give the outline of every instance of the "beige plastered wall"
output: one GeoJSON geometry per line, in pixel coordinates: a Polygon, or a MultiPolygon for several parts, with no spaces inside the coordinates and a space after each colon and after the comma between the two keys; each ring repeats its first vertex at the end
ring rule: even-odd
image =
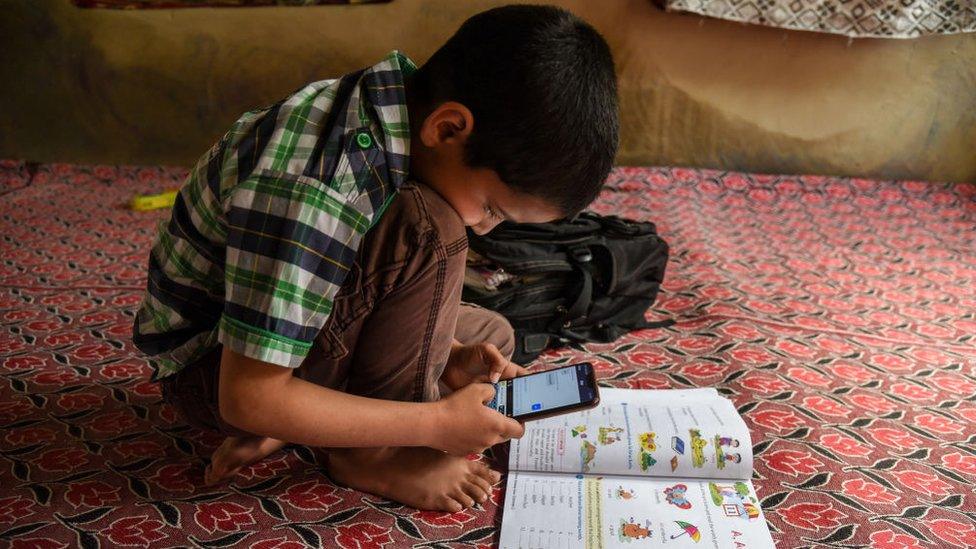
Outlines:
{"type": "MultiPolygon", "coordinates": [[[[976,35],[933,37],[908,41],[861,39],[780,30],[662,12],[646,0],[578,0],[557,2],[590,21],[608,39],[616,59],[621,97],[622,135],[618,164],[698,166],[772,173],[811,173],[934,180],[976,181],[976,35]]],[[[395,0],[390,4],[285,8],[150,10],[80,10],[65,0],[0,0],[0,158],[74,162],[190,165],[243,111],[268,104],[308,81],[331,77],[378,61],[388,51],[397,47],[421,63],[471,14],[501,3],[483,0],[395,0]]]]}

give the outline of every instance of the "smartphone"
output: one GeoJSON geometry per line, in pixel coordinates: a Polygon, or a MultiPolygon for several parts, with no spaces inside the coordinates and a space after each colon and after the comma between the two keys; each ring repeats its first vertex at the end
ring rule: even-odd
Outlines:
{"type": "Polygon", "coordinates": [[[501,381],[495,384],[496,395],[488,405],[503,414],[520,421],[534,420],[593,407],[599,403],[599,395],[593,365],[585,362],[501,381]]]}

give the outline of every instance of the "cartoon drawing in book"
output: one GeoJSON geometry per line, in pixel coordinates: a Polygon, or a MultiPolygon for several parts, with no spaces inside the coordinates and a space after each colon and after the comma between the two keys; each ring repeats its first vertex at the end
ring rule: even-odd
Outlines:
{"type": "Polygon", "coordinates": [[[686,498],[687,486],[684,484],[678,484],[674,486],[665,488],[664,493],[667,502],[681,509],[691,509],[691,503],[686,498]]]}
{"type": "Polygon", "coordinates": [[[703,468],[705,461],[704,449],[708,442],[702,437],[700,431],[696,429],[690,429],[689,431],[691,442],[692,465],[696,468],[703,468]]]}
{"type": "Polygon", "coordinates": [[[638,463],[642,471],[646,471],[652,466],[656,464],[657,460],[652,456],[651,452],[655,451],[657,448],[655,441],[655,433],[651,432],[639,434],[638,463]]]}
{"type": "Polygon", "coordinates": [[[571,428],[571,433],[574,438],[578,436],[582,438],[586,438],[585,431],[586,433],[586,425],[579,425],[572,429],[571,428]]]}
{"type": "Polygon", "coordinates": [[[750,493],[747,485],[742,482],[736,482],[731,485],[715,483],[709,483],[709,490],[713,504],[722,509],[725,515],[729,517],[740,517],[747,520],[753,520],[759,517],[758,499],[750,493]]]}
{"type": "Polygon", "coordinates": [[[630,542],[633,540],[645,539],[651,537],[651,521],[645,521],[644,526],[637,524],[632,516],[629,521],[620,520],[620,528],[618,534],[619,541],[624,542],[630,542]]]}
{"type": "Polygon", "coordinates": [[[738,453],[732,453],[728,454],[723,452],[720,448],[716,448],[716,457],[717,467],[720,469],[724,469],[726,463],[729,462],[737,464],[737,463],[741,463],[741,455],[738,453]]]}
{"type": "Polygon", "coordinates": [[[657,461],[654,457],[649,454],[642,451],[639,455],[639,465],[642,471],[646,471],[657,463],[657,461]]]}
{"type": "Polygon", "coordinates": [[[617,491],[616,489],[615,495],[617,499],[627,500],[636,499],[636,493],[632,490],[625,490],[622,486],[618,486],[617,491]]]}
{"type": "Polygon", "coordinates": [[[671,442],[672,449],[678,454],[683,455],[685,448],[685,444],[683,440],[677,436],[673,436],[671,442]]]}
{"type": "Polygon", "coordinates": [[[621,434],[624,430],[623,428],[605,427],[600,427],[599,429],[598,442],[602,445],[608,445],[618,441],[621,439],[621,434]]]}
{"type": "Polygon", "coordinates": [[[719,469],[724,469],[726,462],[741,463],[741,454],[728,452],[728,449],[739,447],[740,442],[736,439],[728,437],[721,437],[716,434],[714,441],[716,456],[716,464],[719,469]]]}
{"type": "Polygon", "coordinates": [[[713,502],[717,507],[723,504],[723,498],[729,497],[736,498],[752,498],[746,484],[742,482],[735,482],[731,484],[709,482],[709,488],[710,494],[713,502]]]}
{"type": "Polygon", "coordinates": [[[697,526],[683,521],[674,521],[682,531],[676,534],[671,535],[669,539],[674,539],[686,535],[690,537],[696,543],[700,541],[701,535],[697,526]]]}
{"type": "Polygon", "coordinates": [[[716,442],[715,441],[716,446],[723,446],[735,448],[739,447],[740,443],[738,440],[730,437],[721,437],[717,435],[715,436],[716,442]]]}
{"type": "Polygon", "coordinates": [[[583,472],[589,472],[590,468],[590,464],[596,455],[596,446],[588,441],[584,440],[581,447],[581,456],[583,472]]]}
{"type": "Polygon", "coordinates": [[[639,435],[639,440],[641,448],[649,453],[657,450],[657,447],[655,441],[656,434],[653,432],[647,432],[639,435]]]}

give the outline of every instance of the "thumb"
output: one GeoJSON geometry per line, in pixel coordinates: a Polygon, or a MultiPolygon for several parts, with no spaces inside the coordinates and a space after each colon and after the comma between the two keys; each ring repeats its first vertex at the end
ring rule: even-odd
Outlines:
{"type": "Polygon", "coordinates": [[[489,402],[494,398],[496,394],[496,390],[494,386],[490,384],[484,383],[478,383],[476,385],[479,396],[483,404],[487,404],[489,402]]]}
{"type": "Polygon", "coordinates": [[[516,420],[511,418],[507,418],[506,431],[505,435],[509,438],[520,438],[524,435],[525,429],[525,425],[516,420]]]}

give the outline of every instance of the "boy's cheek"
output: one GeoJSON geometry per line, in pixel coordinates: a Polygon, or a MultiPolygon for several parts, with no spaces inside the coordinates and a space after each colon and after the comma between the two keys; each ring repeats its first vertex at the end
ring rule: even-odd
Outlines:
{"type": "Polygon", "coordinates": [[[468,197],[461,197],[448,195],[444,197],[461,219],[465,226],[470,227],[477,232],[478,228],[484,228],[484,222],[486,219],[486,214],[483,206],[479,203],[473,201],[468,197]]]}
{"type": "Polygon", "coordinates": [[[465,225],[470,227],[474,230],[485,229],[486,224],[485,221],[485,216],[483,212],[479,212],[477,213],[470,213],[466,215],[461,215],[462,219],[465,225]]]}
{"type": "Polygon", "coordinates": [[[472,231],[479,236],[484,235],[490,232],[494,227],[498,225],[498,222],[486,222],[482,221],[475,225],[471,225],[472,231]]]}

